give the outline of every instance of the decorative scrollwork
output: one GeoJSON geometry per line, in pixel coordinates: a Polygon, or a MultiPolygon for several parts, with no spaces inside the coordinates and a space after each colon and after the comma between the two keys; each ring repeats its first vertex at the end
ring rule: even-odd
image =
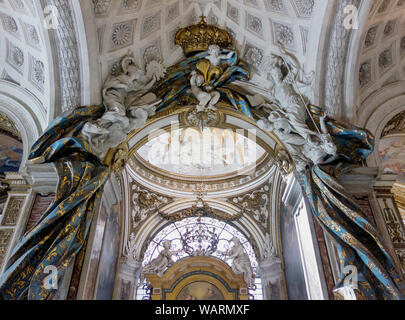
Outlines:
{"type": "Polygon", "coordinates": [[[239,214],[235,215],[230,215],[218,210],[213,209],[206,204],[202,207],[198,207],[195,203],[193,206],[185,210],[180,211],[175,213],[169,214],[159,211],[159,215],[166,220],[173,222],[180,221],[187,218],[194,217],[209,217],[225,221],[235,221],[240,219],[243,214],[242,209],[239,214]]]}
{"type": "Polygon", "coordinates": [[[222,118],[219,111],[210,109],[206,109],[202,111],[198,111],[197,108],[193,108],[187,112],[185,118],[186,122],[189,126],[196,127],[200,128],[201,129],[208,127],[217,127],[219,123],[220,123],[222,118]]]}

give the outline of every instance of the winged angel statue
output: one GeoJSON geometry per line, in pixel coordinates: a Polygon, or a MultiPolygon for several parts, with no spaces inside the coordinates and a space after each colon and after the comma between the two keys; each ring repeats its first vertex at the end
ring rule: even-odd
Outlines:
{"type": "Polygon", "coordinates": [[[320,223],[336,241],[342,272],[334,291],[337,297],[356,297],[356,299],[404,299],[404,285],[390,255],[387,250],[377,229],[366,219],[365,215],[337,179],[338,175],[363,162],[373,150],[374,138],[367,130],[348,125],[327,117],[321,108],[311,104],[313,74],[305,74],[297,59],[280,44],[281,55],[272,55],[268,60],[268,71],[273,82],[266,97],[254,97],[249,100],[261,102],[251,105],[263,115],[257,122],[258,126],[275,134],[284,144],[296,167],[295,174],[307,199],[312,213],[320,223]],[[354,266],[358,269],[359,279],[356,287],[347,284],[348,266],[354,266]]]}
{"type": "Polygon", "coordinates": [[[311,98],[313,98],[313,89],[314,73],[305,74],[298,62],[296,58],[286,51],[280,42],[282,56],[273,55],[269,57],[267,66],[272,82],[272,84],[268,91],[268,95],[270,102],[255,106],[261,109],[267,114],[267,118],[258,120],[258,127],[274,133],[282,140],[294,161],[296,168],[299,172],[304,172],[308,164],[313,163],[318,164],[324,161],[328,157],[332,159],[336,156],[336,147],[326,127],[324,114],[319,117],[319,128],[308,108],[311,98]],[[312,120],[312,129],[308,124],[308,117],[312,120]]]}
{"type": "Polygon", "coordinates": [[[132,54],[129,52],[121,61],[122,72],[117,75],[110,75],[106,81],[103,90],[103,99],[106,110],[102,117],[94,121],[87,122],[82,129],[82,133],[93,147],[100,159],[103,159],[110,148],[115,147],[124,141],[129,132],[144,125],[149,117],[155,114],[156,108],[155,106],[161,102],[154,93],[150,91],[157,81],[164,77],[165,73],[165,69],[162,64],[156,61],[150,62],[146,67],[146,72],[142,69],[138,67],[132,54]]]}

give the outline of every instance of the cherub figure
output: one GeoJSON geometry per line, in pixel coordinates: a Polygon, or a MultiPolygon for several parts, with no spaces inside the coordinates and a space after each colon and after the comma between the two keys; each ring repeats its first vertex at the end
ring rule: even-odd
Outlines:
{"type": "Polygon", "coordinates": [[[226,54],[221,54],[221,50],[219,46],[217,45],[210,45],[208,49],[208,54],[206,57],[207,60],[209,60],[212,66],[216,66],[220,65],[222,59],[223,60],[227,60],[231,58],[235,54],[233,51],[227,50],[224,49],[225,53],[227,51],[229,52],[226,54]]]}
{"type": "Polygon", "coordinates": [[[197,106],[197,113],[206,110],[206,109],[211,110],[216,110],[215,104],[216,105],[220,98],[220,92],[213,90],[208,92],[201,89],[205,81],[203,76],[195,71],[192,71],[190,80],[191,90],[193,94],[199,102],[197,106]]]}

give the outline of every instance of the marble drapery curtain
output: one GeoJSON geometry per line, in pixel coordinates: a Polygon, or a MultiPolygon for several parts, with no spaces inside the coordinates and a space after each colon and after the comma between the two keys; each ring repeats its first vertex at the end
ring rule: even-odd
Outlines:
{"type": "MultiPolygon", "coordinates": [[[[336,180],[338,175],[361,163],[372,153],[374,146],[374,138],[368,131],[355,127],[346,125],[330,118],[326,123],[328,130],[338,149],[338,157],[331,162],[313,166],[304,173],[297,175],[312,212],[323,228],[335,239],[338,249],[341,272],[336,289],[345,287],[345,280],[351,269],[346,267],[352,266],[357,268],[358,282],[357,298],[371,300],[377,299],[398,300],[404,299],[404,285],[390,255],[385,248],[381,237],[375,227],[366,218],[360,207],[336,180]]],[[[316,118],[322,114],[322,110],[312,105],[311,110],[316,118]]]]}
{"type": "Polygon", "coordinates": [[[69,113],[61,116],[52,122],[47,130],[33,146],[29,159],[41,163],[55,162],[58,171],[59,181],[55,201],[44,214],[39,224],[23,237],[13,251],[0,280],[0,299],[9,300],[25,299],[36,300],[50,299],[58,292],[52,288],[56,284],[44,280],[46,279],[61,280],[67,268],[84,244],[92,221],[94,210],[100,199],[104,184],[109,175],[109,169],[101,163],[81,136],[80,131],[86,121],[99,118],[104,112],[104,106],[79,107],[69,113]],[[57,277],[47,278],[52,270],[49,266],[57,268],[57,277]]]}

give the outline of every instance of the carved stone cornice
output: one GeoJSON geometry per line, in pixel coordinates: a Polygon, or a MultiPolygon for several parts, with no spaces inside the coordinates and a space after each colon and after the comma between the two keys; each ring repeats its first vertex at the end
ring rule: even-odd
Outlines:
{"type": "Polygon", "coordinates": [[[56,190],[58,181],[58,177],[55,166],[52,162],[51,164],[26,164],[26,171],[24,176],[34,191],[41,194],[45,194],[54,193],[56,190]]]}
{"type": "Polygon", "coordinates": [[[16,172],[6,172],[5,175],[5,179],[8,184],[12,192],[18,192],[20,191],[25,192],[32,187],[30,185],[27,181],[22,175],[16,172]]]}
{"type": "Polygon", "coordinates": [[[219,210],[216,210],[209,207],[205,202],[203,207],[199,207],[196,205],[194,205],[190,208],[177,212],[168,214],[163,212],[159,211],[159,215],[163,218],[171,222],[179,221],[187,218],[200,216],[203,217],[209,217],[225,221],[234,221],[240,219],[245,212],[241,209],[239,214],[235,215],[228,214],[219,210]]]}

